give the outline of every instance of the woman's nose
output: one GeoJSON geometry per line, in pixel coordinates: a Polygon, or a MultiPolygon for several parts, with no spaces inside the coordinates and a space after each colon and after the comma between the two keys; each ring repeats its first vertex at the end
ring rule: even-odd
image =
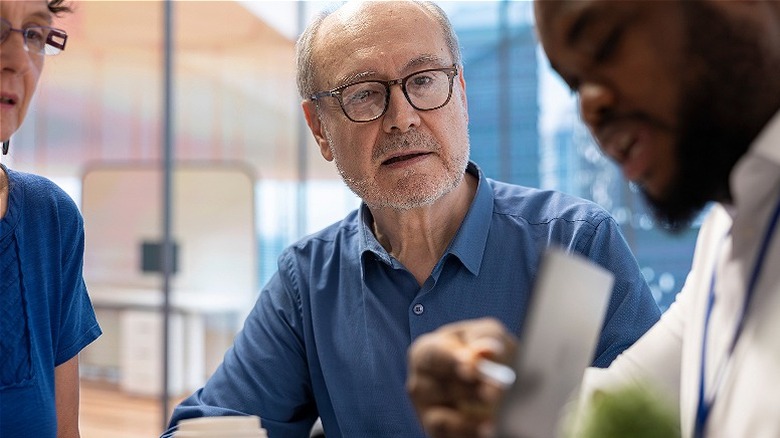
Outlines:
{"type": "Polygon", "coordinates": [[[12,71],[16,73],[22,73],[25,69],[29,67],[29,54],[25,48],[24,36],[20,32],[9,31],[5,39],[0,45],[0,68],[4,71],[12,71]]]}

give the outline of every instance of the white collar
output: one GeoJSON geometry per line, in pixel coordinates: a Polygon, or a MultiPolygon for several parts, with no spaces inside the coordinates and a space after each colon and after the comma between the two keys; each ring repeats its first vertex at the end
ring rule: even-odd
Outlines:
{"type": "Polygon", "coordinates": [[[752,144],[749,153],[754,153],[775,163],[780,164],[780,111],[778,111],[769,121],[762,130],[752,144]]]}
{"type": "Polygon", "coordinates": [[[745,155],[738,160],[730,175],[730,186],[733,197],[733,204],[727,209],[732,216],[738,211],[747,209],[749,211],[755,208],[776,192],[776,186],[780,177],[780,111],[778,111],[765,126],[753,142],[745,155]]]}

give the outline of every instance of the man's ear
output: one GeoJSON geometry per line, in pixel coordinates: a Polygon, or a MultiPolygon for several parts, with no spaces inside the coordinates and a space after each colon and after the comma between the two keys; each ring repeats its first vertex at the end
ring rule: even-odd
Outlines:
{"type": "Polygon", "coordinates": [[[307,124],[315,139],[320,149],[321,155],[328,161],[332,161],[333,159],[329,143],[325,135],[317,110],[315,102],[310,100],[304,100],[301,105],[307,124]]]}
{"type": "Polygon", "coordinates": [[[457,80],[456,85],[460,84],[461,92],[461,99],[464,110],[465,108],[465,112],[468,122],[468,106],[466,90],[466,85],[465,76],[463,71],[463,67],[461,65],[457,80]]]}

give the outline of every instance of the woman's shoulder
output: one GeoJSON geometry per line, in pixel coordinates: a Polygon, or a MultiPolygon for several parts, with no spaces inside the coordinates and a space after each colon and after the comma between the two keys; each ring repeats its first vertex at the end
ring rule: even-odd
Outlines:
{"type": "Polygon", "coordinates": [[[9,185],[11,193],[19,196],[21,203],[20,207],[23,208],[26,214],[38,212],[49,216],[54,209],[58,212],[57,217],[62,215],[80,217],[79,211],[71,197],[59,186],[48,178],[35,174],[8,169],[6,169],[9,179],[9,185]]]}

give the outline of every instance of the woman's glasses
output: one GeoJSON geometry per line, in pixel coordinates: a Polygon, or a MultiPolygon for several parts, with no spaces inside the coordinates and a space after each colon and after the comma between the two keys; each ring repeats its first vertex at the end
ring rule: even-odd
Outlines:
{"type": "Polygon", "coordinates": [[[4,43],[11,34],[11,32],[17,32],[21,34],[23,38],[25,51],[42,55],[55,55],[64,50],[67,39],[67,35],[65,31],[47,26],[28,26],[22,29],[13,28],[10,22],[3,18],[0,18],[0,44],[4,43]]]}

